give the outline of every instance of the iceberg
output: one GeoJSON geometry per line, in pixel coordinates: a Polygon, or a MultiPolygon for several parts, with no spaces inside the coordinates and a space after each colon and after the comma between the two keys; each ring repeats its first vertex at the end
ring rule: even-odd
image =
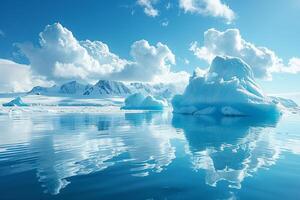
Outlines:
{"type": "Polygon", "coordinates": [[[275,102],[269,97],[265,95],[260,87],[255,80],[251,67],[239,58],[224,56],[218,56],[214,58],[208,71],[204,74],[197,74],[196,71],[191,78],[189,83],[182,95],[175,95],[172,100],[173,112],[176,113],[198,115],[213,115],[236,116],[253,116],[280,115],[281,113],[279,108],[275,102]]]}
{"type": "Polygon", "coordinates": [[[8,103],[4,103],[3,106],[5,107],[20,106],[29,106],[29,104],[24,103],[21,98],[22,97],[18,97],[9,102],[8,103]]]}
{"type": "Polygon", "coordinates": [[[120,109],[139,110],[162,110],[167,106],[167,102],[163,99],[158,99],[150,95],[146,96],[140,93],[136,93],[131,95],[125,99],[125,106],[124,106],[120,109]]]}

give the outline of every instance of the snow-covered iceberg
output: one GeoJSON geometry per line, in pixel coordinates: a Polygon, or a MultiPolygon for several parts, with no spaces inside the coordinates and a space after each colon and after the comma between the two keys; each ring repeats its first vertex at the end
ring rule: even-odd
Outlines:
{"type": "Polygon", "coordinates": [[[195,73],[191,78],[189,84],[182,95],[176,95],[172,100],[173,109],[174,113],[201,115],[216,115],[237,116],[280,115],[280,111],[277,105],[268,97],[263,93],[259,85],[256,83],[251,67],[238,58],[217,56],[213,61],[208,71],[203,75],[195,73]]]}
{"type": "Polygon", "coordinates": [[[167,106],[167,102],[163,99],[157,99],[151,95],[145,96],[143,94],[139,93],[134,93],[136,94],[131,95],[125,99],[125,106],[122,107],[122,109],[126,109],[143,110],[162,110],[167,106]]]}
{"type": "Polygon", "coordinates": [[[16,98],[11,101],[7,103],[5,103],[2,105],[6,107],[19,106],[29,106],[29,104],[24,103],[21,98],[22,97],[18,97],[16,98]]]}

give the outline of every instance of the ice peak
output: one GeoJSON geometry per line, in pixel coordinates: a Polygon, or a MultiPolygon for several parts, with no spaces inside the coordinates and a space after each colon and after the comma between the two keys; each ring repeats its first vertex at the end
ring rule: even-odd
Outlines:
{"type": "Polygon", "coordinates": [[[233,78],[234,77],[235,77],[239,79],[249,79],[253,80],[254,78],[253,72],[250,66],[244,62],[244,61],[239,58],[226,56],[216,56],[213,60],[210,67],[209,73],[212,74],[216,74],[219,78],[223,78],[224,80],[228,80],[233,78]]]}

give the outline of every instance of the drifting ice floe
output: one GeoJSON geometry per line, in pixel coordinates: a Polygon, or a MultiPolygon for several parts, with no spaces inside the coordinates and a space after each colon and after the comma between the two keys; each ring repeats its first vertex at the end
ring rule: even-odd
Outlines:
{"type": "Polygon", "coordinates": [[[4,103],[3,106],[7,107],[16,106],[30,106],[28,104],[24,103],[20,97],[18,97],[9,102],[8,103],[4,103]]]}
{"type": "Polygon", "coordinates": [[[231,116],[254,115],[279,115],[280,111],[275,102],[263,93],[259,85],[255,82],[252,70],[248,65],[239,58],[225,57],[221,57],[217,56],[213,61],[208,72],[204,75],[194,75],[191,79],[183,95],[176,95],[172,101],[174,113],[201,115],[215,115],[215,114],[231,116]]]}
{"type": "Polygon", "coordinates": [[[161,100],[157,99],[152,96],[144,96],[144,95],[140,93],[136,93],[132,95],[125,99],[125,106],[122,107],[122,109],[126,109],[145,110],[162,110],[167,106],[167,102],[165,100],[161,100]]]}

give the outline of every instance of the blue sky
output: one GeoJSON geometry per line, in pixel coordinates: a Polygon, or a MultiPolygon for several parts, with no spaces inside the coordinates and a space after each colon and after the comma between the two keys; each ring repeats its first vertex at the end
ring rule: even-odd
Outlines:
{"type": "MultiPolygon", "coordinates": [[[[35,46],[39,46],[39,33],[43,31],[47,25],[57,22],[73,33],[74,37],[79,41],[83,40],[100,41],[108,45],[110,51],[123,59],[132,60],[131,47],[134,42],[144,39],[151,45],[155,45],[160,42],[168,47],[176,57],[176,64],[172,64],[171,70],[175,72],[183,70],[191,73],[197,67],[206,68],[210,62],[195,56],[193,51],[189,50],[192,42],[197,41],[199,49],[203,46],[204,32],[211,28],[222,32],[232,28],[238,29],[242,39],[258,47],[266,47],[274,52],[278,58],[282,59],[282,64],[287,65],[290,59],[294,57],[300,57],[300,25],[298,21],[300,17],[300,2],[296,0],[225,0],[219,1],[233,11],[236,18],[229,24],[226,18],[205,13],[189,12],[180,7],[179,0],[157,0],[152,3],[154,9],[158,11],[158,15],[154,17],[147,15],[144,11],[145,7],[134,0],[116,0],[112,1],[96,0],[83,1],[75,0],[66,0],[62,1],[54,0],[43,1],[37,0],[24,1],[16,0],[2,0],[0,8],[0,58],[10,60],[20,64],[31,65],[31,61],[17,44],[31,43],[35,46]]],[[[262,87],[271,93],[300,92],[297,85],[300,85],[300,75],[296,73],[277,72],[272,74],[272,81],[261,80],[262,87]]]]}

